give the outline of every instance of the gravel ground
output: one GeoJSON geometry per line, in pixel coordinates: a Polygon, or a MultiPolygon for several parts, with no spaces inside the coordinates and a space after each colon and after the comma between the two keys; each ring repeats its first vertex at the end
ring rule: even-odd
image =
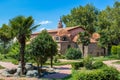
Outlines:
{"type": "MultiPolygon", "coordinates": [[[[62,65],[62,66],[56,66],[54,67],[58,71],[57,73],[46,75],[44,77],[41,77],[45,79],[41,79],[41,80],[51,80],[53,77],[54,79],[60,79],[60,78],[63,78],[71,74],[71,65],[62,65]]],[[[0,79],[3,79],[3,80],[38,80],[37,78],[25,78],[25,77],[23,77],[21,78],[21,77],[4,77],[0,75],[0,79]]],[[[17,65],[15,65],[10,62],[0,62],[0,65],[6,68],[11,69],[11,68],[17,68],[17,65]]],[[[0,70],[0,73],[2,73],[2,72],[4,69],[0,70]]],[[[40,80],[40,79],[39,80],[40,80]]]]}

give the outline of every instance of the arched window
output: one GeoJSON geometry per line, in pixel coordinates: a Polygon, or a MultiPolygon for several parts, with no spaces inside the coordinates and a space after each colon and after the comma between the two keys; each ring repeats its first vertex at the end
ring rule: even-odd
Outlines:
{"type": "Polygon", "coordinates": [[[58,42],[59,39],[58,35],[57,37],[56,35],[55,40],[57,40],[58,42]]]}
{"type": "Polygon", "coordinates": [[[67,37],[65,36],[63,36],[62,39],[62,41],[67,41],[67,37]]]}

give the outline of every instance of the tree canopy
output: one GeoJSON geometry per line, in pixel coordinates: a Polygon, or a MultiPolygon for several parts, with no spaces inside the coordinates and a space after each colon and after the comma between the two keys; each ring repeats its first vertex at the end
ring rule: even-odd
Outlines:
{"type": "Polygon", "coordinates": [[[98,16],[98,23],[97,21],[98,25],[98,30],[97,31],[101,36],[101,38],[99,40],[99,44],[104,47],[107,47],[108,49],[108,53],[111,53],[110,49],[111,51],[111,46],[114,45],[118,45],[120,41],[120,35],[119,37],[120,31],[120,14],[119,16],[120,10],[120,2],[115,2],[113,6],[114,7],[110,7],[108,6],[105,10],[101,11],[99,15],[98,16]]]}
{"type": "Polygon", "coordinates": [[[1,53],[6,54],[6,51],[8,51],[8,47],[10,47],[8,45],[11,39],[13,38],[11,32],[12,34],[11,28],[7,25],[5,24],[4,23],[0,29],[0,38],[2,47],[1,51],[4,51],[1,53]]]}
{"type": "Polygon", "coordinates": [[[51,58],[51,68],[52,66],[53,55],[54,57],[57,52],[57,45],[55,41],[54,43],[54,41],[51,36],[50,36],[46,30],[44,30],[40,32],[38,36],[34,39],[32,41],[30,44],[29,49],[28,47],[28,52],[31,57],[36,61],[38,67],[38,71],[40,74],[39,70],[40,63],[42,68],[42,64],[48,59],[46,58],[51,58]]]}
{"type": "Polygon", "coordinates": [[[97,8],[96,9],[93,5],[89,4],[85,5],[87,6],[80,6],[72,9],[70,13],[71,14],[64,15],[62,16],[62,20],[65,24],[67,27],[77,26],[78,25],[82,26],[90,33],[91,33],[95,32],[95,28],[94,27],[96,26],[97,16],[99,12],[97,8]]]}

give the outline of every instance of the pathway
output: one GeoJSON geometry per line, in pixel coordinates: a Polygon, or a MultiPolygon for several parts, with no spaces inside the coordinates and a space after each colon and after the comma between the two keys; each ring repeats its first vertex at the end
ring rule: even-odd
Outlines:
{"type": "Polygon", "coordinates": [[[120,61],[120,60],[107,60],[109,61],[104,61],[102,62],[109,66],[115,67],[119,72],[120,70],[120,64],[114,64],[114,62],[119,61],[120,61]]]}
{"type": "MultiPolygon", "coordinates": [[[[48,79],[46,80],[50,79],[55,78],[53,79],[58,79],[63,78],[71,74],[71,65],[63,65],[61,66],[57,66],[53,67],[55,68],[56,71],[57,69],[57,72],[53,74],[46,75],[42,78],[48,79]]],[[[0,79],[9,80],[39,80],[36,78],[26,78],[12,77],[4,77],[0,75],[0,79]]],[[[13,68],[17,68],[17,65],[15,65],[10,62],[0,62],[0,65],[4,67],[9,69],[13,68]]],[[[1,69],[3,70],[0,70],[0,73],[3,73],[1,72],[5,69],[1,69]]]]}

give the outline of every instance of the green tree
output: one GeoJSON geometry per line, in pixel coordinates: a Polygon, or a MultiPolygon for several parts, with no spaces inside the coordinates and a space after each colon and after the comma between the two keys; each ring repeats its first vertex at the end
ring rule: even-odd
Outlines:
{"type": "MultiPolygon", "coordinates": [[[[7,25],[5,24],[4,23],[0,29],[0,34],[1,46],[3,42],[3,49],[2,47],[3,51],[3,52],[1,53],[6,54],[9,47],[9,45],[8,45],[12,38],[11,32],[11,28],[7,25]]],[[[1,49],[1,51],[2,51],[2,50],[1,49]]]]}
{"type": "Polygon", "coordinates": [[[50,63],[52,68],[53,66],[53,56],[55,56],[57,54],[58,50],[57,51],[57,46],[56,42],[52,39],[52,35],[51,37],[47,31],[44,31],[44,38],[46,42],[47,48],[46,53],[46,57],[47,55],[50,59],[50,63]]]}
{"type": "Polygon", "coordinates": [[[90,34],[86,31],[82,32],[80,32],[79,35],[78,41],[77,39],[78,44],[82,44],[83,57],[84,55],[84,47],[89,45],[90,41],[90,34]]]}
{"type": "Polygon", "coordinates": [[[30,47],[28,49],[29,52],[28,52],[31,57],[36,61],[38,69],[39,75],[40,73],[39,67],[41,63],[41,68],[44,61],[45,62],[49,56],[51,59],[51,66],[52,68],[52,63],[53,57],[57,52],[57,46],[55,42],[54,42],[52,38],[48,33],[46,30],[43,30],[35,39],[34,38],[30,44],[30,47]]]}
{"type": "Polygon", "coordinates": [[[85,5],[87,6],[80,6],[76,8],[74,8],[72,9],[70,14],[66,15],[64,15],[62,16],[62,20],[65,24],[67,27],[74,26],[78,26],[79,25],[84,27],[88,32],[92,34],[94,31],[95,33],[95,29],[97,18],[97,16],[99,12],[95,7],[89,4],[85,5]]]}
{"type": "Polygon", "coordinates": [[[33,20],[32,16],[26,17],[22,16],[18,16],[14,18],[9,21],[11,23],[9,23],[14,33],[14,35],[17,39],[20,44],[20,57],[22,69],[21,74],[24,74],[24,69],[25,63],[24,59],[25,51],[25,46],[26,44],[25,43],[26,41],[30,36],[32,32],[35,28],[39,26],[40,25],[33,26],[34,22],[34,18],[33,20]]]}
{"type": "Polygon", "coordinates": [[[106,47],[108,49],[108,53],[111,54],[111,49],[112,45],[118,45],[120,41],[119,37],[120,39],[119,33],[120,35],[120,27],[119,29],[120,21],[120,14],[119,16],[120,10],[120,2],[115,2],[114,6],[112,8],[108,6],[105,10],[101,11],[99,15],[98,16],[98,31],[97,31],[101,36],[99,40],[99,44],[103,47],[106,47]]]}

